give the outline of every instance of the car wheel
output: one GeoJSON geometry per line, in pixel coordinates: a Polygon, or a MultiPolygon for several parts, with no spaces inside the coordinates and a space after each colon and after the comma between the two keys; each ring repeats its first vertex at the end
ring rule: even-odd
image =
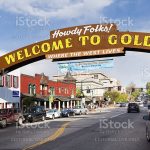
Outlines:
{"type": "Polygon", "coordinates": [[[150,142],[150,136],[148,131],[148,127],[146,127],[146,137],[148,142],[150,142]]]}
{"type": "Polygon", "coordinates": [[[2,128],[5,128],[7,125],[7,120],[5,119],[3,120],[2,121],[2,125],[1,123],[2,128]]]}
{"type": "Polygon", "coordinates": [[[55,116],[53,114],[52,117],[53,121],[55,118],[55,116]]]}
{"type": "Polygon", "coordinates": [[[23,118],[21,116],[18,120],[18,124],[20,127],[23,123],[23,118]]]}
{"type": "Polygon", "coordinates": [[[42,121],[46,120],[45,119],[45,116],[42,116],[42,121]]]}
{"type": "Polygon", "coordinates": [[[129,113],[130,113],[129,109],[128,112],[129,113]]]}
{"type": "Polygon", "coordinates": [[[82,115],[82,114],[81,110],[79,114],[82,115]]]}

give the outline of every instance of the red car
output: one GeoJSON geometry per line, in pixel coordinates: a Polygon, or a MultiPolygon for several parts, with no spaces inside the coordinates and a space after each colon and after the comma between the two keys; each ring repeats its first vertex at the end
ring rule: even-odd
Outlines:
{"type": "Polygon", "coordinates": [[[23,123],[24,119],[24,118],[20,110],[15,108],[11,108],[9,109],[0,109],[0,127],[4,128],[5,127],[6,127],[8,123],[16,123],[17,121],[18,125],[21,125],[23,123]]]}

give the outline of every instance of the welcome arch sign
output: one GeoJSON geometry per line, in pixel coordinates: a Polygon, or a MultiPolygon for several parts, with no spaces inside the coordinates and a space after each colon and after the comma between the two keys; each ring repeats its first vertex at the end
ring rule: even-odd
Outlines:
{"type": "Polygon", "coordinates": [[[91,58],[95,58],[113,56],[120,56],[125,55],[125,52],[129,50],[133,51],[150,52],[150,33],[132,32],[126,31],[128,32],[122,32],[118,30],[116,25],[112,23],[113,24],[94,24],[78,26],[60,29],[55,30],[50,32],[50,38],[46,40],[26,46],[10,52],[0,57],[0,74],[5,73],[13,70],[30,63],[43,59],[50,59],[53,61],[70,60],[74,59],[91,58]]]}

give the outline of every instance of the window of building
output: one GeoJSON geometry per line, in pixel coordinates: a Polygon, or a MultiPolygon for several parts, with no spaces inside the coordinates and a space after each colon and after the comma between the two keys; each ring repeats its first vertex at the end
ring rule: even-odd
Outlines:
{"type": "Polygon", "coordinates": [[[0,76],[0,86],[3,86],[3,83],[2,78],[4,77],[0,76]]]}
{"type": "Polygon", "coordinates": [[[61,92],[61,87],[58,88],[59,92],[60,94],[61,92]]]}
{"type": "Polygon", "coordinates": [[[55,95],[55,88],[54,87],[50,87],[50,95],[55,95]]]}
{"type": "Polygon", "coordinates": [[[18,88],[18,77],[17,76],[13,76],[13,86],[14,88],[18,88]]]}
{"type": "Polygon", "coordinates": [[[11,79],[10,75],[7,75],[6,78],[6,87],[11,87],[11,79]]]}
{"type": "Polygon", "coordinates": [[[65,94],[67,94],[67,89],[65,87],[65,94]]]}
{"type": "Polygon", "coordinates": [[[34,85],[33,84],[32,89],[33,94],[36,94],[36,86],[34,85]]]}
{"type": "Polygon", "coordinates": [[[95,74],[94,77],[94,79],[98,79],[98,74],[95,74]]]}
{"type": "Polygon", "coordinates": [[[28,93],[31,94],[32,94],[32,84],[29,84],[28,87],[28,93]]]}

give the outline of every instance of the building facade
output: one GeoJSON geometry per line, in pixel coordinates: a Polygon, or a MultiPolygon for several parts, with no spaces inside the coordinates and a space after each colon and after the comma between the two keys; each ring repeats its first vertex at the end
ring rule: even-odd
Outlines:
{"type": "Polygon", "coordinates": [[[31,76],[23,74],[21,74],[21,93],[22,95],[21,100],[23,105],[23,100],[29,98],[35,101],[38,105],[42,105],[43,106],[47,109],[52,108],[59,108],[57,109],[66,108],[72,107],[76,105],[77,105],[78,102],[76,98],[75,100],[76,90],[76,86],[75,82],[71,81],[66,78],[62,81],[55,81],[49,80],[49,77],[44,75],[44,73],[40,74],[35,74],[35,76],[31,76]]]}
{"type": "MultiPolygon", "coordinates": [[[[76,87],[80,89],[83,93],[86,99],[84,100],[90,103],[96,103],[100,104],[100,102],[104,100],[104,95],[105,91],[117,90],[118,91],[122,93],[126,91],[125,90],[118,81],[117,79],[111,78],[102,73],[83,73],[79,74],[72,74],[73,78],[77,79],[76,80],[76,87]]],[[[59,76],[53,76],[54,81],[61,80],[63,80],[64,76],[65,75],[61,75],[59,76]]]]}
{"type": "Polygon", "coordinates": [[[9,73],[2,76],[0,76],[0,109],[7,108],[19,108],[20,106],[20,71],[18,70],[14,70],[16,71],[13,71],[9,73]]]}

